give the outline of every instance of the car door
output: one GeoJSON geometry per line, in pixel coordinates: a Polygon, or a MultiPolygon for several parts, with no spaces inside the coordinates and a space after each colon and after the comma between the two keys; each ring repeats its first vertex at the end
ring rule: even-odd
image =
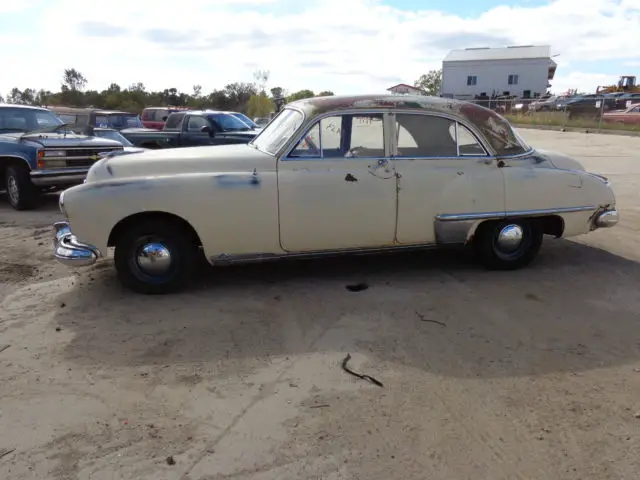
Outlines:
{"type": "Polygon", "coordinates": [[[386,120],[382,112],[370,113],[343,113],[320,118],[302,134],[299,142],[278,163],[279,212],[281,245],[284,250],[292,252],[301,252],[381,247],[391,245],[394,237],[396,217],[396,185],[394,172],[389,161],[386,120]]]}
{"type": "Polygon", "coordinates": [[[183,123],[182,136],[183,141],[182,142],[184,146],[191,146],[212,145],[212,139],[210,133],[201,131],[202,127],[207,127],[211,129],[208,119],[202,116],[196,115],[188,115],[183,123]]]}
{"type": "Polygon", "coordinates": [[[437,224],[439,216],[469,215],[505,212],[505,183],[502,171],[470,128],[449,117],[423,113],[397,113],[391,115],[391,123],[394,129],[392,162],[398,177],[398,218],[396,238],[398,243],[407,245],[416,244],[446,243],[464,241],[466,231],[454,232],[455,235],[444,237],[438,234],[437,224]]]}

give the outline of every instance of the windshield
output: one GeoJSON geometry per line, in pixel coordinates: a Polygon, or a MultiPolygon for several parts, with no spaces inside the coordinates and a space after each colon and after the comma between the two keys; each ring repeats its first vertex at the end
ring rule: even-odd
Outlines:
{"type": "Polygon", "coordinates": [[[257,128],[258,126],[257,124],[244,114],[237,112],[231,114],[246,124],[251,127],[257,128]]]}
{"type": "Polygon", "coordinates": [[[94,130],[94,136],[114,140],[120,143],[124,146],[130,147],[134,145],[123,136],[123,135],[116,131],[112,130],[94,130]]]}
{"type": "Polygon", "coordinates": [[[230,114],[221,113],[217,114],[212,114],[208,116],[209,119],[215,121],[220,127],[224,131],[245,131],[250,130],[249,126],[235,116],[230,114]]]}
{"type": "Polygon", "coordinates": [[[143,128],[143,125],[139,116],[135,114],[111,114],[107,115],[96,115],[95,125],[94,126],[106,128],[114,128],[118,129],[129,128],[143,128]]]}
{"type": "Polygon", "coordinates": [[[0,108],[0,132],[28,132],[64,124],[64,122],[53,113],[47,110],[9,107],[10,108],[0,108]]]}
{"type": "Polygon", "coordinates": [[[274,156],[299,128],[303,122],[304,118],[302,114],[298,111],[290,108],[285,108],[259,133],[257,137],[253,139],[250,143],[260,150],[270,154],[274,156]]]}
{"type": "Polygon", "coordinates": [[[525,152],[531,150],[532,148],[531,146],[527,144],[527,143],[514,127],[510,125],[513,134],[516,138],[518,142],[522,147],[525,152]]]}

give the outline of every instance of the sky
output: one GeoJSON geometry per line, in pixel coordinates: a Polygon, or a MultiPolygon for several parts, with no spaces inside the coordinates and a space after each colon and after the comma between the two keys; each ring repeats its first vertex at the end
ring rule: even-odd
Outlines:
{"type": "Polygon", "coordinates": [[[4,0],[0,2],[0,44],[4,46],[0,64],[0,94],[5,96],[14,87],[57,91],[65,68],[75,68],[88,79],[87,89],[103,90],[114,82],[124,87],[141,81],[149,91],[174,87],[191,94],[194,85],[201,85],[204,94],[233,82],[253,82],[256,70],[269,70],[268,88],[279,86],[290,92],[303,89],[330,90],[337,94],[378,93],[397,83],[413,83],[422,73],[441,68],[444,57],[450,49],[515,45],[550,45],[558,67],[551,91],[559,93],[573,87],[586,92],[615,81],[621,75],[640,75],[640,0],[521,0],[517,2],[490,0],[190,0],[183,2],[164,0],[109,0],[100,2],[83,0],[4,0]]]}

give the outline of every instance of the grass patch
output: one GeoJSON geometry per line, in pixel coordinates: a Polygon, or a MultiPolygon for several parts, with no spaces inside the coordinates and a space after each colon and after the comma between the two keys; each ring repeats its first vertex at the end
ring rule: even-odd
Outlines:
{"type": "Polygon", "coordinates": [[[600,122],[587,118],[580,118],[569,120],[563,112],[539,112],[530,114],[508,114],[504,116],[512,123],[523,125],[560,127],[589,129],[596,130],[600,129],[605,130],[611,130],[640,132],[640,125],[636,124],[609,123],[604,121],[600,122]]]}

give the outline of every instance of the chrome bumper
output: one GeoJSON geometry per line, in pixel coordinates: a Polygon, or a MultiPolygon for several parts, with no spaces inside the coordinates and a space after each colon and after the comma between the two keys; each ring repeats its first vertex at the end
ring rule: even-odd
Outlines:
{"type": "Polygon", "coordinates": [[[597,214],[594,219],[593,224],[595,228],[607,228],[615,226],[619,220],[619,214],[617,210],[613,209],[604,211],[597,214]]]}
{"type": "Polygon", "coordinates": [[[57,260],[65,265],[77,267],[88,266],[93,264],[102,256],[100,251],[96,247],[79,242],[71,230],[68,222],[56,222],[54,225],[54,237],[53,241],[54,255],[57,260]]]}

